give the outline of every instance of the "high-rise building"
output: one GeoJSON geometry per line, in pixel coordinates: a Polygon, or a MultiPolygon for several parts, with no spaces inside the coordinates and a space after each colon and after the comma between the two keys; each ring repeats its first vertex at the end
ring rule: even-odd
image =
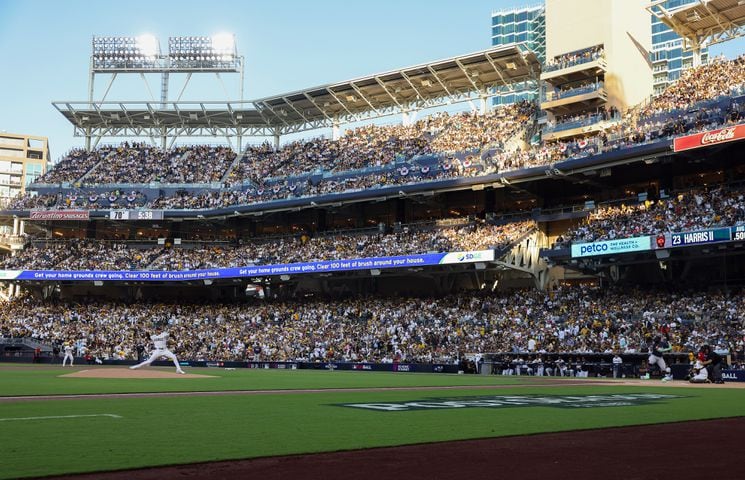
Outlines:
{"type": "MultiPolygon", "coordinates": [[[[546,8],[545,3],[526,7],[519,7],[492,12],[492,28],[491,37],[493,46],[518,43],[533,51],[543,63],[546,58],[546,8]]],[[[649,52],[653,70],[653,94],[659,94],[671,83],[677,80],[685,69],[690,68],[693,64],[693,53],[683,51],[683,43],[680,37],[652,14],[651,21],[652,46],[649,52]]],[[[498,89],[494,101],[494,105],[503,105],[512,103],[518,100],[537,98],[539,90],[537,85],[531,83],[515,85],[512,89],[503,88],[498,89]]],[[[692,3],[698,0],[667,0],[664,6],[667,9],[673,9],[692,3]]],[[[705,47],[701,53],[702,64],[708,61],[708,51],[705,47]]]]}
{"type": "Polygon", "coordinates": [[[544,140],[576,138],[606,130],[621,119],[619,113],[649,98],[652,92],[652,71],[648,56],[651,46],[651,33],[645,8],[647,0],[546,0],[546,62],[541,74],[543,93],[540,106],[548,115],[548,124],[542,131],[544,140]]]}
{"type": "MultiPolygon", "coordinates": [[[[545,8],[543,4],[533,6],[501,10],[492,13],[492,46],[498,46],[516,43],[534,52],[541,62],[545,61],[546,42],[545,37],[545,8]]],[[[494,99],[494,105],[503,105],[510,104],[523,99],[534,99],[538,97],[539,89],[536,82],[529,82],[497,89],[494,99]]]]}
{"type": "Polygon", "coordinates": [[[25,191],[26,186],[30,184],[47,171],[49,154],[47,137],[42,137],[17,134],[0,133],[0,206],[5,206],[12,198],[25,191]]]}
{"type": "MultiPolygon", "coordinates": [[[[654,95],[661,93],[669,84],[679,79],[683,71],[693,66],[693,51],[683,51],[683,42],[679,35],[673,31],[656,17],[651,14],[652,28],[652,49],[650,53],[650,57],[653,67],[653,91],[654,95]]],[[[669,10],[693,3],[698,0],[667,0],[663,7],[669,10]]],[[[701,48],[701,62],[706,63],[708,59],[708,48],[701,48]]]]}

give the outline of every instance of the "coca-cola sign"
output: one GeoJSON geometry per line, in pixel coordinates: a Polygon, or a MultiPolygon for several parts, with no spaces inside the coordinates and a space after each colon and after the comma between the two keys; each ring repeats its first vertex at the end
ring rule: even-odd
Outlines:
{"type": "Polygon", "coordinates": [[[674,139],[674,151],[678,152],[718,144],[744,139],[745,137],[745,124],[706,132],[685,136],[674,139]]]}

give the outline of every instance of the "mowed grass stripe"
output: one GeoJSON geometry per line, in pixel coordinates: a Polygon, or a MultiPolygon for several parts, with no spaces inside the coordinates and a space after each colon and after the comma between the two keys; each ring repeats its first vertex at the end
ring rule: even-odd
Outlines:
{"type": "Polygon", "coordinates": [[[449,375],[437,374],[337,371],[240,369],[229,371],[222,369],[187,369],[192,373],[213,375],[217,378],[135,379],[108,379],[61,377],[72,370],[59,367],[42,366],[38,368],[12,368],[0,370],[0,396],[113,393],[178,392],[201,391],[252,390],[346,388],[456,386],[507,385],[525,383],[525,379],[514,377],[471,375],[449,375]]]}
{"type": "Polygon", "coordinates": [[[119,469],[290,454],[320,452],[454,440],[714,418],[745,415],[742,390],[589,386],[565,388],[523,387],[501,390],[493,394],[583,395],[617,393],[659,393],[680,395],[685,397],[648,405],[581,409],[564,409],[548,407],[470,408],[400,412],[369,411],[338,406],[343,403],[366,403],[421,400],[448,397],[484,396],[484,391],[463,390],[443,392],[433,391],[344,392],[298,395],[230,395],[215,397],[118,399],[102,400],[12,403],[2,406],[5,416],[77,415],[104,412],[122,416],[114,422],[106,419],[45,421],[43,426],[29,422],[12,422],[4,427],[0,476],[6,478],[119,469]]]}

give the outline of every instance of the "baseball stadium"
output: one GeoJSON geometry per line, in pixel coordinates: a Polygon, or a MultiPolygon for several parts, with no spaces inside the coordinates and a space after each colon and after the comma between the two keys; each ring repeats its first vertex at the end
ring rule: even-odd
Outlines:
{"type": "Polygon", "coordinates": [[[6,56],[0,132],[0,478],[111,479],[217,478],[308,479],[452,478],[579,479],[745,478],[745,219],[745,93],[745,0],[545,0],[537,5],[505,0],[462,6],[444,2],[355,3],[215,2],[208,13],[194,2],[152,4],[150,12],[111,4],[83,13],[82,4],[0,1],[0,44],[6,56]],[[14,61],[42,3],[50,12],[36,27],[66,24],[59,45],[23,64],[14,61]],[[383,15],[399,17],[369,40],[363,33],[383,15]],[[331,45],[320,40],[334,24],[344,23],[331,45]],[[317,29],[319,37],[300,39],[303,27],[317,29]],[[404,31],[411,14],[423,25],[404,31]],[[360,35],[340,43],[342,32],[360,35]],[[43,106],[19,108],[33,99],[43,106]]]}

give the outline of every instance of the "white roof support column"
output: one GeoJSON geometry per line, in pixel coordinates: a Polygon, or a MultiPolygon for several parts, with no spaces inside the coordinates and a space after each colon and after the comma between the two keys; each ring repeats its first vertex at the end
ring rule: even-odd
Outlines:
{"type": "Polygon", "coordinates": [[[273,138],[274,142],[274,150],[275,152],[279,151],[281,138],[280,133],[280,132],[277,128],[274,132],[273,138]]]}
{"type": "Polygon", "coordinates": [[[338,120],[334,120],[332,126],[332,140],[337,141],[335,140],[339,140],[340,136],[340,124],[338,120]]]}

